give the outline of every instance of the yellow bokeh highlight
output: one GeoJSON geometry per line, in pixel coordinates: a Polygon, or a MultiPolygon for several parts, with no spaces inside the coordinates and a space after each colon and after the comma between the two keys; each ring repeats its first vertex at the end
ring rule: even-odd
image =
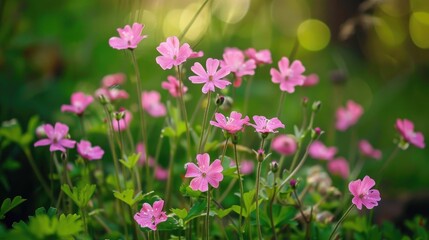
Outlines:
{"type": "Polygon", "coordinates": [[[379,38],[382,42],[388,46],[394,47],[397,46],[401,45],[404,41],[406,37],[406,30],[405,30],[403,25],[399,19],[395,18],[392,18],[387,17],[383,18],[379,18],[374,26],[377,34],[379,38]]]}
{"type": "Polygon", "coordinates": [[[233,24],[238,22],[243,19],[245,15],[246,15],[249,9],[250,4],[250,0],[217,0],[213,2],[213,6],[212,7],[214,15],[222,21],[226,23],[233,24]]]}
{"type": "MultiPolygon", "coordinates": [[[[210,24],[210,13],[206,6],[198,15],[198,16],[192,24],[190,28],[187,32],[184,38],[185,41],[195,41],[202,37],[206,32],[210,24]]],[[[191,21],[194,16],[197,12],[201,5],[200,3],[194,3],[189,5],[185,8],[181,14],[180,18],[176,19],[176,23],[179,19],[180,32],[183,32],[191,21]]]]}
{"type": "Polygon", "coordinates": [[[163,26],[163,32],[165,37],[174,36],[179,36],[180,34],[180,30],[178,18],[179,20],[182,13],[183,12],[179,9],[173,9],[175,10],[170,10],[166,15],[164,19],[163,26]]]}
{"type": "Polygon", "coordinates": [[[301,46],[305,49],[312,51],[319,51],[325,48],[328,44],[330,40],[330,31],[326,24],[319,20],[314,19],[310,19],[301,23],[298,28],[297,34],[298,40],[301,46]]]}
{"type": "Polygon", "coordinates": [[[427,12],[413,12],[410,18],[409,25],[409,29],[411,38],[414,44],[420,48],[425,49],[429,49],[429,13],[427,12]]]}

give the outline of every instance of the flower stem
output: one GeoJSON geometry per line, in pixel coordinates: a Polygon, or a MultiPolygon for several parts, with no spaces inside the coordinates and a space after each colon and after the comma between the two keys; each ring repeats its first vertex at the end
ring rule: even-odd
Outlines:
{"type": "Polygon", "coordinates": [[[379,175],[378,175],[379,177],[377,181],[378,183],[382,181],[381,180],[383,176],[383,174],[385,170],[390,163],[396,156],[399,153],[397,152],[401,149],[398,147],[396,147],[392,152],[388,158],[383,165],[380,171],[379,170],[379,175]]]}
{"type": "Polygon", "coordinates": [[[206,238],[204,238],[208,240],[210,239],[209,234],[209,229],[210,229],[209,225],[209,221],[210,205],[210,186],[208,186],[207,197],[207,204],[206,221],[206,226],[205,224],[206,230],[206,238]]]}
{"type": "MultiPolygon", "coordinates": [[[[148,154],[148,148],[147,133],[145,115],[143,112],[142,102],[142,98],[141,96],[142,92],[141,81],[140,72],[137,63],[134,51],[132,49],[131,51],[132,61],[136,74],[137,95],[138,99],[138,105],[140,117],[140,128],[143,139],[145,151],[145,158],[147,162],[149,157],[148,154]]],[[[150,180],[149,173],[148,175],[149,169],[148,163],[146,166],[146,184],[148,184],[150,180]]],[[[148,189],[145,190],[149,191],[148,189]]]]}
{"type": "Polygon", "coordinates": [[[201,135],[198,149],[198,153],[202,153],[204,151],[203,140],[205,132],[206,124],[208,116],[208,112],[210,107],[211,99],[211,91],[209,91],[207,95],[207,105],[204,114],[203,118],[202,127],[201,135]]]}
{"type": "Polygon", "coordinates": [[[177,141],[174,141],[173,145],[172,143],[171,145],[169,162],[168,169],[168,175],[166,189],[166,208],[168,209],[170,206],[171,188],[173,175],[174,161],[175,154],[177,146],[177,141]]]}
{"type": "Polygon", "coordinates": [[[262,240],[262,235],[260,222],[259,211],[259,202],[258,204],[259,198],[259,189],[261,170],[261,166],[262,166],[261,162],[258,161],[257,169],[256,184],[255,203],[256,201],[256,219],[257,223],[258,239],[261,240],[262,240]]]}
{"type": "Polygon", "coordinates": [[[183,38],[189,30],[190,28],[196,20],[199,14],[201,13],[205,6],[209,1],[210,0],[207,0],[203,2],[203,3],[197,11],[191,20],[186,26],[184,30],[179,37],[179,40],[182,40],[183,38]]]}
{"type": "Polygon", "coordinates": [[[221,160],[220,158],[222,164],[223,162],[226,151],[228,145],[229,137],[227,137],[225,141],[225,143],[222,151],[221,160]]]}
{"type": "Polygon", "coordinates": [[[252,82],[253,76],[250,76],[248,79],[246,86],[245,93],[244,105],[243,110],[243,114],[244,116],[247,115],[248,104],[249,100],[251,84],[252,82]]]}
{"type": "MultiPolygon", "coordinates": [[[[277,240],[276,232],[273,217],[273,204],[275,199],[277,186],[276,187],[276,183],[274,183],[274,185],[273,194],[269,204],[269,214],[272,231],[273,237],[274,240],[277,240]]],[[[280,171],[280,168],[279,169],[280,171]]]]}
{"type": "Polygon", "coordinates": [[[281,114],[284,103],[284,101],[286,93],[285,91],[282,91],[280,97],[278,107],[276,116],[279,118],[281,117],[281,114]]]}
{"type": "Polygon", "coordinates": [[[120,172],[118,164],[118,160],[116,150],[114,145],[113,128],[112,118],[110,113],[106,105],[104,105],[104,109],[107,117],[108,125],[108,138],[109,146],[111,150],[113,158],[114,165],[115,171],[115,177],[118,188],[120,192],[122,192],[122,188],[119,176],[120,172]]]}
{"type": "MultiPolygon", "coordinates": [[[[234,143],[233,145],[234,147],[234,157],[236,165],[240,191],[240,207],[239,224],[238,228],[239,230],[239,234],[241,237],[242,239],[242,217],[243,207],[245,207],[244,201],[243,184],[240,171],[240,166],[238,161],[237,146],[235,145],[238,145],[234,143]]],[[[247,212],[250,210],[246,209],[247,212]]]]}
{"type": "Polygon", "coordinates": [[[178,66],[177,69],[177,73],[179,81],[179,99],[180,107],[184,121],[186,129],[187,145],[187,151],[188,162],[190,162],[192,161],[191,152],[191,141],[189,125],[186,107],[185,103],[184,103],[182,87],[183,86],[182,75],[180,66],[178,66]]]}
{"type": "Polygon", "coordinates": [[[334,236],[336,231],[341,223],[342,223],[352,209],[353,209],[354,205],[355,204],[351,204],[350,206],[341,218],[337,223],[334,228],[330,235],[329,240],[333,239],[334,236]]]}
{"type": "MultiPolygon", "coordinates": [[[[29,162],[31,167],[42,187],[52,202],[54,201],[53,192],[53,185],[52,170],[51,173],[51,188],[49,188],[47,184],[43,178],[42,175],[36,165],[33,157],[29,148],[27,147],[23,147],[24,154],[25,154],[29,162]]],[[[51,167],[52,165],[52,160],[51,162],[51,167]]]]}

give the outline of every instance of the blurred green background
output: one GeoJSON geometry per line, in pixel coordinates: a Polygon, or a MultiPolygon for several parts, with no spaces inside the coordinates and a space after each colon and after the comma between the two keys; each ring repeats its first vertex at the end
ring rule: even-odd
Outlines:
{"type": "MultiPolygon", "coordinates": [[[[211,57],[221,59],[225,47],[271,49],[274,68],[281,56],[289,56],[294,44],[298,44],[296,59],[300,59],[306,67],[306,73],[317,73],[321,81],[316,87],[300,88],[293,95],[287,95],[283,118],[286,125],[285,133],[292,133],[294,124],[300,124],[301,118],[300,100],[304,96],[323,102],[322,112],[317,116],[316,124],[328,132],[331,128],[336,108],[352,98],[366,109],[356,128],[357,137],[367,139],[387,157],[394,148],[393,139],[397,135],[393,125],[398,117],[413,120],[416,129],[428,137],[429,129],[428,119],[429,71],[429,0],[369,0],[365,1],[351,0],[346,1],[336,0],[210,0],[184,38],[196,50],[204,50],[204,58],[211,57]],[[341,72],[345,80],[344,84],[333,84],[332,76],[341,72]]],[[[76,119],[60,112],[60,105],[69,103],[71,94],[77,90],[92,94],[100,85],[100,81],[104,75],[119,72],[127,73],[127,83],[124,88],[129,90],[131,97],[124,105],[134,102],[133,73],[128,54],[109,48],[108,39],[117,35],[116,28],[138,21],[146,25],[143,33],[149,37],[142,41],[136,52],[142,75],[144,88],[161,91],[160,84],[170,72],[162,71],[155,61],[157,54],[156,48],[167,36],[180,35],[203,2],[194,0],[170,1],[166,0],[152,1],[74,0],[70,1],[28,0],[1,0],[0,8],[0,121],[16,118],[24,126],[32,115],[39,115],[43,122],[51,123],[61,121],[71,125],[76,124],[76,119]]],[[[406,151],[400,153],[387,170],[382,192],[385,199],[400,199],[404,196],[427,196],[429,192],[429,151],[411,147],[406,151]]],[[[277,85],[271,84],[270,65],[257,70],[253,83],[249,115],[274,115],[280,93],[277,85]]],[[[337,133],[330,131],[321,139],[329,145],[339,145],[341,155],[347,157],[351,132],[337,133]]],[[[17,176],[16,172],[9,172],[11,178],[16,180],[8,191],[0,191],[2,199],[11,193],[22,194],[17,186],[35,185],[30,170],[21,169],[17,173],[27,173],[28,178],[17,176]]],[[[376,175],[382,163],[369,163],[365,170],[368,175],[376,175]]],[[[198,97],[200,86],[189,86],[194,98],[188,107],[192,109],[198,97]]],[[[243,87],[236,92],[236,105],[240,106],[244,93],[243,87]]],[[[1,156],[10,155],[18,159],[23,158],[18,150],[13,149],[1,156]]],[[[162,91],[164,101],[168,97],[166,92],[162,91]]],[[[21,164],[26,167],[25,157],[21,164]]]]}

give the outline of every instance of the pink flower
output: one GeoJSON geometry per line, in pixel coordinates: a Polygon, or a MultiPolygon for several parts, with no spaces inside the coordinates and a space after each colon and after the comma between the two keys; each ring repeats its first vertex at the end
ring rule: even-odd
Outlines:
{"type": "Polygon", "coordinates": [[[85,94],[81,92],[77,92],[72,94],[71,99],[71,105],[62,105],[61,107],[61,111],[64,112],[70,112],[74,113],[79,116],[83,114],[86,109],[93,101],[93,97],[89,95],[85,95],[85,94]]]}
{"type": "Polygon", "coordinates": [[[202,154],[198,154],[196,158],[198,163],[198,167],[193,163],[189,163],[185,164],[186,171],[185,178],[193,178],[190,183],[190,187],[195,191],[200,190],[198,191],[205,192],[208,190],[208,184],[215,188],[218,188],[219,182],[223,180],[223,173],[222,175],[223,168],[219,159],[216,159],[210,166],[210,156],[206,153],[202,154]]]}
{"type": "Polygon", "coordinates": [[[124,118],[119,120],[113,119],[112,120],[112,125],[114,130],[117,131],[122,131],[128,128],[129,125],[132,119],[132,115],[131,114],[128,110],[124,110],[124,118]],[[119,121],[119,126],[118,127],[118,123],[119,121]]]}
{"type": "Polygon", "coordinates": [[[50,124],[46,124],[43,126],[46,134],[48,138],[38,140],[34,145],[36,147],[50,145],[50,152],[59,151],[65,152],[67,150],[64,148],[74,148],[76,142],[73,140],[67,139],[68,131],[69,131],[69,127],[63,123],[57,122],[54,127],[50,124]]]}
{"type": "Polygon", "coordinates": [[[308,87],[316,85],[319,83],[319,77],[318,75],[313,73],[314,74],[311,74],[305,77],[304,83],[303,85],[304,87],[308,87]]]}
{"type": "Polygon", "coordinates": [[[249,58],[254,60],[258,65],[265,64],[271,64],[272,62],[271,53],[268,49],[264,50],[257,51],[253,48],[248,48],[250,49],[245,50],[245,53],[249,58]]]}
{"type": "MultiPolygon", "coordinates": [[[[139,153],[140,153],[140,157],[138,163],[141,166],[145,165],[147,161],[146,160],[146,153],[144,143],[141,142],[137,144],[136,148],[136,152],[139,153]]],[[[154,166],[155,161],[154,160],[153,158],[149,156],[149,160],[148,162],[150,167],[154,166]]]]}
{"type": "Polygon", "coordinates": [[[120,36],[119,38],[117,37],[111,37],[109,40],[109,44],[112,48],[120,50],[125,49],[135,49],[141,40],[147,37],[146,35],[141,35],[142,29],[143,31],[144,26],[143,24],[135,23],[134,23],[131,28],[128,24],[123,29],[119,28],[117,30],[120,36]]]}
{"type": "Polygon", "coordinates": [[[340,176],[341,177],[344,179],[346,179],[348,178],[350,173],[349,166],[348,162],[342,157],[339,157],[328,162],[328,169],[331,174],[340,176]]]}
{"type": "Polygon", "coordinates": [[[104,150],[97,146],[92,147],[92,146],[90,142],[85,140],[81,140],[80,143],[77,143],[77,151],[80,156],[85,159],[90,160],[98,160],[102,158],[104,154],[104,150]]]}
{"type": "Polygon", "coordinates": [[[235,134],[239,131],[243,130],[244,126],[248,124],[249,122],[249,117],[246,116],[242,119],[241,120],[242,114],[235,111],[231,112],[230,117],[226,117],[222,114],[220,113],[216,113],[215,116],[216,121],[210,121],[210,124],[214,126],[222,129],[227,132],[231,134],[235,134]]]}
{"type": "Polygon", "coordinates": [[[181,47],[177,36],[167,38],[166,42],[163,42],[156,48],[158,52],[163,55],[156,57],[156,62],[160,65],[163,70],[170,69],[174,66],[179,66],[189,58],[193,52],[188,43],[184,43],[181,47]]]}
{"type": "Polygon", "coordinates": [[[192,76],[188,78],[192,83],[199,84],[204,83],[202,90],[203,93],[206,94],[210,91],[215,92],[215,87],[222,89],[231,84],[231,83],[223,78],[227,76],[230,72],[228,68],[222,67],[217,71],[219,64],[219,60],[215,59],[209,58],[206,62],[207,71],[205,71],[201,64],[197,62],[190,69],[198,76],[192,76]]]}
{"type": "Polygon", "coordinates": [[[340,131],[344,131],[348,129],[350,126],[355,125],[363,113],[363,108],[358,104],[351,100],[348,100],[346,108],[341,107],[337,109],[336,116],[336,129],[340,131]]]}
{"type": "Polygon", "coordinates": [[[366,175],[362,180],[358,179],[349,183],[349,190],[352,194],[354,196],[351,203],[355,204],[358,209],[361,210],[363,205],[368,209],[372,209],[373,207],[378,206],[378,201],[382,200],[381,199],[379,191],[374,189],[370,189],[375,186],[375,181],[366,175]]]}
{"type": "Polygon", "coordinates": [[[362,155],[364,156],[373,158],[378,160],[381,159],[382,155],[381,151],[373,148],[371,144],[366,140],[361,140],[359,143],[359,149],[362,155]]]}
{"type": "Polygon", "coordinates": [[[277,152],[281,154],[286,156],[293,155],[296,151],[297,147],[297,143],[294,137],[289,136],[284,134],[280,135],[279,135],[272,140],[272,149],[277,152]]]}
{"type": "Polygon", "coordinates": [[[221,66],[226,67],[228,67],[230,71],[236,75],[237,77],[241,77],[247,75],[254,75],[256,66],[254,60],[252,59],[245,61],[243,52],[236,48],[226,48],[223,55],[223,61],[221,61],[221,66]]]}
{"type": "Polygon", "coordinates": [[[293,61],[289,67],[289,58],[283,57],[278,63],[279,69],[280,71],[274,68],[271,68],[270,73],[272,77],[272,83],[279,83],[281,91],[285,91],[292,94],[295,90],[295,86],[300,86],[304,84],[305,77],[301,74],[305,71],[305,69],[301,62],[298,60],[293,61]]]}
{"type": "Polygon", "coordinates": [[[121,73],[116,73],[114,74],[110,74],[103,77],[102,82],[102,86],[105,88],[109,88],[113,86],[120,85],[122,85],[125,81],[125,74],[121,73]]]}
{"type": "Polygon", "coordinates": [[[111,101],[113,101],[119,99],[127,99],[129,98],[129,94],[124,90],[115,88],[100,88],[96,90],[95,95],[98,97],[102,95],[111,101]]]}
{"type": "Polygon", "coordinates": [[[276,117],[271,119],[267,119],[267,118],[263,116],[259,116],[255,115],[257,116],[253,116],[253,121],[254,119],[255,124],[248,124],[255,128],[255,131],[261,133],[276,133],[279,132],[275,130],[278,128],[283,128],[286,126],[276,117]]]}
{"type": "MultiPolygon", "coordinates": [[[[253,172],[254,168],[254,163],[253,161],[245,160],[241,160],[240,165],[240,173],[244,175],[251,174],[253,172]]],[[[231,161],[230,165],[231,167],[235,167],[236,165],[234,161],[231,161]]]]}
{"type": "Polygon", "coordinates": [[[181,93],[182,95],[186,93],[188,89],[182,82],[182,88],[180,92],[180,82],[176,78],[172,76],[168,76],[167,79],[169,81],[165,81],[161,83],[162,88],[168,90],[170,94],[174,97],[179,97],[181,93]]]}
{"type": "Polygon", "coordinates": [[[155,168],[155,179],[160,180],[166,180],[168,177],[168,170],[165,169],[158,165],[155,168]]]}
{"type": "Polygon", "coordinates": [[[333,158],[337,152],[337,148],[335,147],[326,147],[323,143],[319,141],[316,141],[312,143],[309,149],[309,154],[312,158],[316,159],[325,160],[329,160],[333,159],[333,158]]]}
{"type": "Polygon", "coordinates": [[[395,127],[396,127],[397,131],[401,134],[405,141],[414,145],[417,147],[421,148],[425,148],[424,137],[422,133],[420,132],[414,132],[414,123],[407,119],[400,120],[402,119],[397,119],[395,127]]]}
{"type": "Polygon", "coordinates": [[[141,210],[137,213],[134,215],[134,219],[141,227],[145,227],[149,228],[154,231],[158,230],[157,229],[157,226],[159,223],[167,221],[167,217],[165,212],[163,211],[162,211],[164,204],[164,200],[160,200],[153,203],[153,207],[149,204],[148,203],[144,203],[141,210]]]}
{"type": "Polygon", "coordinates": [[[152,116],[153,117],[161,117],[166,115],[166,108],[163,103],[160,102],[161,98],[160,93],[156,91],[152,91],[146,92],[145,90],[142,95],[142,106],[144,110],[148,112],[148,114],[152,116]]]}

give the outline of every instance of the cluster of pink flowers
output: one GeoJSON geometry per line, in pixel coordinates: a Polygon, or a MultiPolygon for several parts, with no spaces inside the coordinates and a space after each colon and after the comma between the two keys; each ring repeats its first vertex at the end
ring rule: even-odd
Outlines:
{"type": "Polygon", "coordinates": [[[129,98],[129,94],[124,90],[123,89],[119,89],[120,85],[124,84],[125,80],[125,75],[122,73],[116,73],[114,74],[110,74],[103,77],[102,82],[102,87],[96,90],[95,95],[95,96],[99,97],[103,96],[105,98],[110,101],[114,101],[120,99],[127,99],[129,98]]]}

